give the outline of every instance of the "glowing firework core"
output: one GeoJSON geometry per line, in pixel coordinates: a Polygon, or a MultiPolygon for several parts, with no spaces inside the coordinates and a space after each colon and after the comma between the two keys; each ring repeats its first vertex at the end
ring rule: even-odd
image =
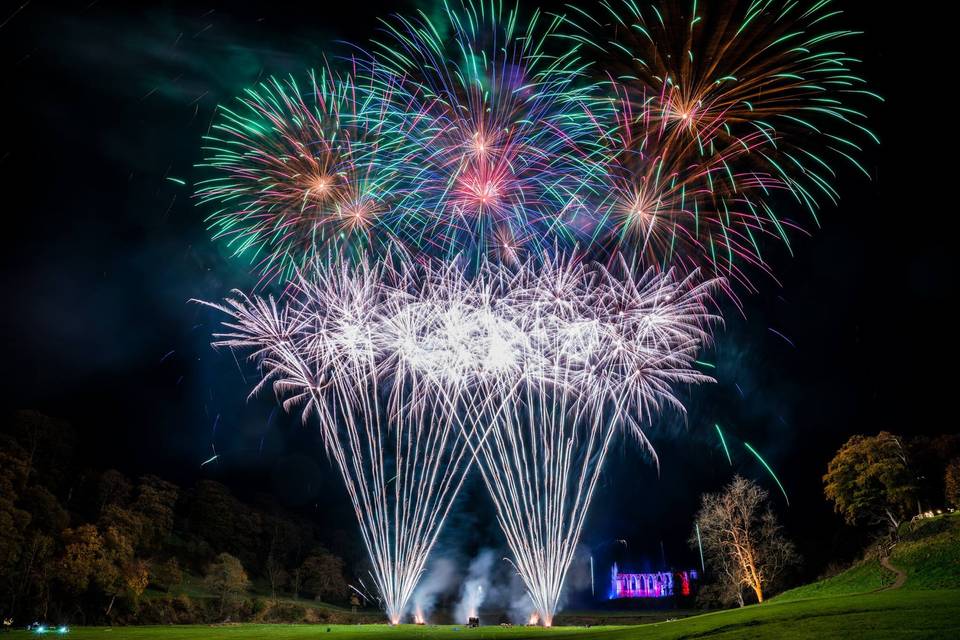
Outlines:
{"type": "Polygon", "coordinates": [[[331,194],[334,182],[333,178],[327,175],[317,175],[312,181],[308,191],[319,198],[326,198],[331,194]]]}

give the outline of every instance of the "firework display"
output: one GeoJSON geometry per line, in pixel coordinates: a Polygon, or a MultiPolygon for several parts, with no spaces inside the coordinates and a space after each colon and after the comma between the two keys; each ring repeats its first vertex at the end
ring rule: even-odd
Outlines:
{"type": "Polygon", "coordinates": [[[231,316],[215,345],[250,350],[262,369],[262,381],[253,392],[271,384],[288,409],[302,404],[304,418],[317,417],[328,454],[336,462],[353,503],[373,567],[373,575],[392,623],[400,620],[442,524],[472,461],[478,457],[517,567],[544,623],[550,625],[608,446],[619,425],[627,425],[645,442],[640,425],[665,403],[677,405],[671,385],[707,380],[691,366],[713,319],[706,306],[711,284],[697,284],[671,273],[616,277],[604,268],[566,262],[537,266],[530,260],[516,270],[489,265],[471,279],[452,264],[319,267],[296,283],[294,296],[283,307],[271,298],[238,296],[214,307],[231,316]]]}
{"type": "Polygon", "coordinates": [[[865,144],[876,140],[858,103],[875,96],[856,73],[857,60],[837,48],[857,32],[831,25],[839,13],[830,2],[805,3],[762,0],[660,5],[606,0],[594,11],[570,6],[570,18],[491,3],[460,0],[445,3],[437,15],[393,16],[367,53],[350,62],[350,73],[320,72],[301,88],[294,79],[266,81],[221,111],[206,145],[208,178],[198,184],[197,197],[215,209],[208,218],[214,236],[226,240],[231,251],[253,260],[266,282],[291,280],[295,268],[334,246],[355,254],[400,240],[411,251],[447,258],[460,255],[503,262],[575,247],[598,257],[624,252],[640,267],[678,268],[720,275],[750,291],[754,273],[773,274],[763,243],[772,236],[790,249],[792,237],[814,224],[822,202],[839,198],[831,184],[842,162],[868,173],[856,158],[865,144]]]}
{"type": "Polygon", "coordinates": [[[755,0],[650,4],[621,0],[568,8],[567,16],[477,0],[447,0],[435,15],[393,16],[346,74],[323,70],[302,86],[294,79],[265,81],[219,112],[205,145],[207,179],[197,185],[214,236],[256,266],[263,287],[280,283],[282,298],[237,295],[216,307],[231,317],[215,344],[252,351],[265,385],[319,424],[323,442],[346,484],[371,561],[374,580],[390,621],[399,623],[468,469],[478,467],[539,622],[551,625],[610,443],[623,430],[653,451],[643,431],[667,405],[682,409],[673,388],[709,379],[692,367],[710,335],[714,291],[755,290],[755,274],[772,275],[769,240],[790,250],[793,236],[816,223],[821,204],[839,197],[832,184],[842,161],[867,174],[857,158],[865,143],[876,141],[857,102],[875,97],[854,70],[859,61],[836,48],[856,32],[834,25],[840,12],[828,1],[755,0]]]}
{"type": "Polygon", "coordinates": [[[253,263],[265,282],[292,280],[298,267],[317,255],[356,256],[374,248],[385,237],[383,229],[373,230],[379,218],[389,211],[402,188],[396,181],[378,131],[384,118],[371,111],[369,92],[358,86],[352,74],[337,74],[325,69],[311,75],[303,88],[292,77],[285,80],[271,79],[246,92],[235,105],[221,106],[210,135],[205,140],[206,161],[200,166],[214,170],[214,176],[200,182],[196,193],[202,204],[215,207],[207,219],[214,238],[224,240],[232,253],[253,263]]]}
{"type": "Polygon", "coordinates": [[[433,309],[418,310],[406,288],[413,285],[412,274],[394,274],[380,266],[363,263],[357,268],[316,270],[311,278],[301,277],[294,286],[296,292],[283,307],[271,298],[249,298],[240,294],[216,307],[230,316],[226,332],[217,335],[217,345],[250,350],[262,369],[262,380],[253,393],[271,383],[287,410],[301,405],[303,420],[315,417],[327,452],[338,468],[349,495],[372,566],[371,573],[390,623],[399,623],[433,545],[473,458],[462,432],[458,380],[452,375],[431,375],[432,365],[444,361],[442,352],[430,353],[430,335],[419,342],[425,323],[434,322],[433,309]]]}
{"type": "Polygon", "coordinates": [[[817,211],[823,201],[837,202],[838,194],[831,184],[841,163],[870,175],[856,157],[865,145],[879,140],[864,124],[867,117],[858,103],[879,97],[867,89],[865,80],[856,73],[857,60],[837,48],[857,32],[834,25],[841,13],[830,0],[809,3],[766,0],[666,3],[643,3],[630,0],[602,0],[603,16],[572,8],[590,29],[576,38],[600,50],[614,99],[615,128],[611,131],[609,149],[612,168],[603,179],[613,184],[606,202],[598,208],[603,222],[595,235],[605,244],[643,255],[648,264],[698,265],[752,288],[749,278],[754,269],[772,273],[761,246],[765,237],[774,237],[790,248],[792,234],[818,222],[817,211]],[[810,222],[793,218],[794,211],[806,215],[810,222]]]}
{"type": "Polygon", "coordinates": [[[438,18],[396,16],[387,22],[386,33],[373,42],[376,64],[372,81],[393,89],[381,93],[390,124],[384,130],[402,140],[398,169],[411,188],[389,223],[395,234],[420,250],[445,257],[461,255],[514,262],[524,253],[542,251],[556,243],[568,244],[580,238],[577,227],[584,224],[589,196],[584,189],[600,166],[594,159],[597,143],[587,106],[592,89],[585,80],[586,62],[560,38],[565,18],[533,11],[527,19],[517,6],[505,8],[502,3],[445,2],[438,18]]]}
{"type": "Polygon", "coordinates": [[[511,298],[523,300],[524,324],[534,329],[524,333],[537,339],[532,375],[524,375],[516,381],[484,380],[475,413],[485,428],[473,435],[479,467],[492,498],[516,568],[535,607],[539,623],[551,626],[600,473],[613,437],[624,428],[652,451],[641,426],[654,418],[666,404],[682,409],[671,387],[710,380],[692,367],[698,351],[704,346],[713,317],[708,310],[712,282],[696,284],[693,278],[681,278],[671,271],[632,277],[628,268],[620,275],[565,263],[547,263],[538,274],[511,285],[511,298]]]}

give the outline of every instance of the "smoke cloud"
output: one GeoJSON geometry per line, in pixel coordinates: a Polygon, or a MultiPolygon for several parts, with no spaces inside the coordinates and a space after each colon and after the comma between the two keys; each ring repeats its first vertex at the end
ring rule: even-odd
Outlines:
{"type": "Polygon", "coordinates": [[[485,600],[491,587],[491,574],[497,559],[497,554],[491,549],[483,549],[470,563],[466,579],[461,587],[460,600],[455,610],[455,619],[459,622],[466,623],[468,619],[479,615],[479,611],[485,600]]]}
{"type": "Polygon", "coordinates": [[[430,561],[430,570],[420,582],[412,598],[414,621],[425,623],[431,621],[431,616],[438,601],[441,596],[452,591],[458,580],[456,565],[452,560],[445,558],[435,558],[430,561]]]}

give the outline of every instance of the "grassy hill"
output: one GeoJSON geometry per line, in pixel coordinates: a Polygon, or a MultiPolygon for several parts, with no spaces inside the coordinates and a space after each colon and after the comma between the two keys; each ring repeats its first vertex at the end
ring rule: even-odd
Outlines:
{"type": "Polygon", "coordinates": [[[899,542],[890,555],[891,563],[907,573],[907,579],[903,588],[908,590],[931,589],[960,589],[960,511],[951,514],[907,524],[901,527],[899,542]]]}
{"type": "Polygon", "coordinates": [[[829,597],[874,591],[889,587],[894,583],[896,574],[882,567],[878,559],[873,558],[860,562],[855,566],[835,576],[790,590],[773,598],[771,602],[781,602],[816,597],[829,597]]]}
{"type": "MultiPolygon", "coordinates": [[[[473,630],[455,626],[432,627],[369,625],[336,626],[316,625],[228,625],[74,629],[68,636],[80,640],[96,639],[153,640],[250,640],[257,638],[296,640],[316,637],[352,640],[446,640],[479,639],[529,640],[547,638],[592,638],[612,640],[689,640],[697,638],[728,640],[739,638],[788,640],[842,638],[900,639],[957,637],[957,622],[960,618],[960,513],[903,525],[900,541],[889,557],[894,567],[908,575],[902,586],[893,590],[895,573],[884,568],[875,560],[865,561],[834,577],[787,592],[761,605],[705,614],[679,620],[637,626],[537,628],[512,628],[484,627],[473,630]]],[[[10,635],[11,640],[28,636],[22,631],[10,635]]]]}
{"type": "MultiPolygon", "coordinates": [[[[903,590],[944,589],[960,589],[960,512],[903,524],[899,530],[900,539],[890,554],[889,563],[908,575],[903,590]]],[[[883,567],[878,557],[870,557],[836,576],[790,590],[774,598],[773,602],[819,597],[829,597],[868,592],[891,587],[897,574],[883,567]]]]}

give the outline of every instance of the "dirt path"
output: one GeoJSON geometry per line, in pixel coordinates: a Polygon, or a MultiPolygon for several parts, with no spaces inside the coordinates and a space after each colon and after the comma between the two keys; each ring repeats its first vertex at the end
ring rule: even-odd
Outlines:
{"type": "Polygon", "coordinates": [[[888,557],[884,556],[880,560],[881,565],[888,570],[896,574],[896,577],[894,583],[880,590],[893,590],[901,588],[907,579],[907,575],[905,572],[891,564],[888,557]]]}

